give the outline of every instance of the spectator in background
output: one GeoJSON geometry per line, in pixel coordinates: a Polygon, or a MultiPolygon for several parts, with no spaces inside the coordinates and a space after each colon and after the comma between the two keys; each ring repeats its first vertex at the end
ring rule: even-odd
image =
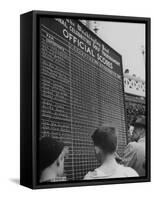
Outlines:
{"type": "Polygon", "coordinates": [[[136,123],[135,121],[134,129],[132,137],[133,142],[131,142],[128,144],[124,153],[123,164],[126,166],[132,167],[134,169],[138,172],[139,176],[145,176],[145,117],[143,116],[141,116],[137,118],[136,123]]]}
{"type": "Polygon", "coordinates": [[[134,124],[130,124],[129,131],[129,132],[132,137],[134,129],[134,124]]]}
{"type": "Polygon", "coordinates": [[[52,182],[59,181],[59,177],[63,176],[64,170],[64,158],[65,156],[68,152],[68,148],[64,146],[64,143],[56,141],[57,140],[50,138],[52,137],[44,137],[40,140],[39,147],[39,162],[40,178],[39,176],[40,183],[47,183],[52,182]]]}
{"type": "Polygon", "coordinates": [[[124,167],[124,166],[117,163],[115,158],[115,154],[117,146],[117,140],[116,129],[113,127],[108,126],[104,126],[99,128],[93,133],[92,138],[94,145],[94,146],[96,157],[100,164],[100,167],[97,168],[93,171],[88,172],[85,176],[84,178],[85,180],[94,179],[103,179],[114,178],[131,177],[135,177],[139,175],[136,172],[136,171],[129,167],[124,167]]]}
{"type": "Polygon", "coordinates": [[[126,69],[124,72],[124,74],[129,74],[129,72],[130,74],[129,69],[126,69]]]}
{"type": "Polygon", "coordinates": [[[128,143],[133,141],[133,137],[134,125],[136,120],[136,116],[131,122],[129,126],[128,133],[127,132],[128,139],[128,143]]]}
{"type": "Polygon", "coordinates": [[[128,143],[130,143],[132,140],[132,138],[134,127],[131,123],[129,126],[129,128],[127,134],[128,139],[128,143]]]}

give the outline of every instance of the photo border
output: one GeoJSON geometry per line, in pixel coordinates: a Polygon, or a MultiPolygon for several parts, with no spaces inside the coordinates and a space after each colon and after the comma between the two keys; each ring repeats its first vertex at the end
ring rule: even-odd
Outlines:
{"type": "Polygon", "coordinates": [[[44,11],[32,11],[32,21],[33,19],[32,26],[32,189],[51,188],[83,186],[101,185],[112,184],[130,183],[145,182],[149,182],[151,179],[151,130],[150,125],[151,115],[150,111],[151,105],[151,90],[150,86],[151,82],[151,73],[150,69],[151,61],[150,62],[151,56],[151,18],[137,17],[120,16],[108,15],[88,14],[78,13],[56,12],[44,11]],[[118,178],[110,179],[88,180],[59,182],[55,182],[48,184],[43,185],[38,183],[38,168],[37,164],[38,156],[38,145],[39,131],[39,126],[40,114],[39,116],[40,108],[40,99],[39,74],[40,62],[39,64],[40,48],[40,39],[39,35],[40,31],[39,23],[40,17],[72,18],[73,19],[96,20],[117,22],[134,23],[141,23],[145,24],[145,41],[146,45],[145,47],[146,53],[146,57],[145,61],[146,65],[146,121],[147,138],[146,143],[146,177],[140,177],[118,178]]]}

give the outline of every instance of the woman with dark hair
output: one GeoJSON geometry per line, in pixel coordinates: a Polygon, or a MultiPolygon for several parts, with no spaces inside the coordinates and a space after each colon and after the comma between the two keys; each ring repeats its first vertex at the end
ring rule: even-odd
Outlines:
{"type": "Polygon", "coordinates": [[[40,183],[54,182],[58,180],[58,177],[62,176],[64,172],[64,158],[67,152],[68,152],[68,148],[66,147],[65,147],[64,143],[57,141],[54,139],[50,137],[44,137],[40,140],[39,147],[39,172],[40,170],[39,179],[40,183]]]}

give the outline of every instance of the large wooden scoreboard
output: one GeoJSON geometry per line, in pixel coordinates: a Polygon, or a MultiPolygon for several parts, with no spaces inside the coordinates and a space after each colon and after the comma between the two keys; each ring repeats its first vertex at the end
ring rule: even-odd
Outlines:
{"type": "Polygon", "coordinates": [[[122,59],[121,55],[104,42],[78,20],[76,19],[41,17],[39,22],[40,30],[40,79],[40,137],[46,136],[48,135],[64,142],[69,148],[69,154],[65,161],[65,173],[68,180],[81,180],[88,171],[96,168],[98,164],[95,158],[94,150],[91,136],[94,130],[105,123],[115,123],[118,131],[118,153],[122,155],[126,142],[125,112],[124,103],[124,93],[122,63],[122,59]]]}

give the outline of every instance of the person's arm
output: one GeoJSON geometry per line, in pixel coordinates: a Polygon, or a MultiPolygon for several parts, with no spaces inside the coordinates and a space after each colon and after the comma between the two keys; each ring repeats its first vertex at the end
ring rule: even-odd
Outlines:
{"type": "Polygon", "coordinates": [[[133,143],[129,143],[126,148],[124,152],[124,154],[122,164],[124,164],[126,166],[133,167],[135,164],[137,160],[136,153],[135,149],[134,148],[133,143]]]}
{"type": "Polygon", "coordinates": [[[122,156],[121,158],[117,152],[114,153],[115,159],[117,162],[118,163],[120,163],[121,165],[122,160],[122,156]]]}

